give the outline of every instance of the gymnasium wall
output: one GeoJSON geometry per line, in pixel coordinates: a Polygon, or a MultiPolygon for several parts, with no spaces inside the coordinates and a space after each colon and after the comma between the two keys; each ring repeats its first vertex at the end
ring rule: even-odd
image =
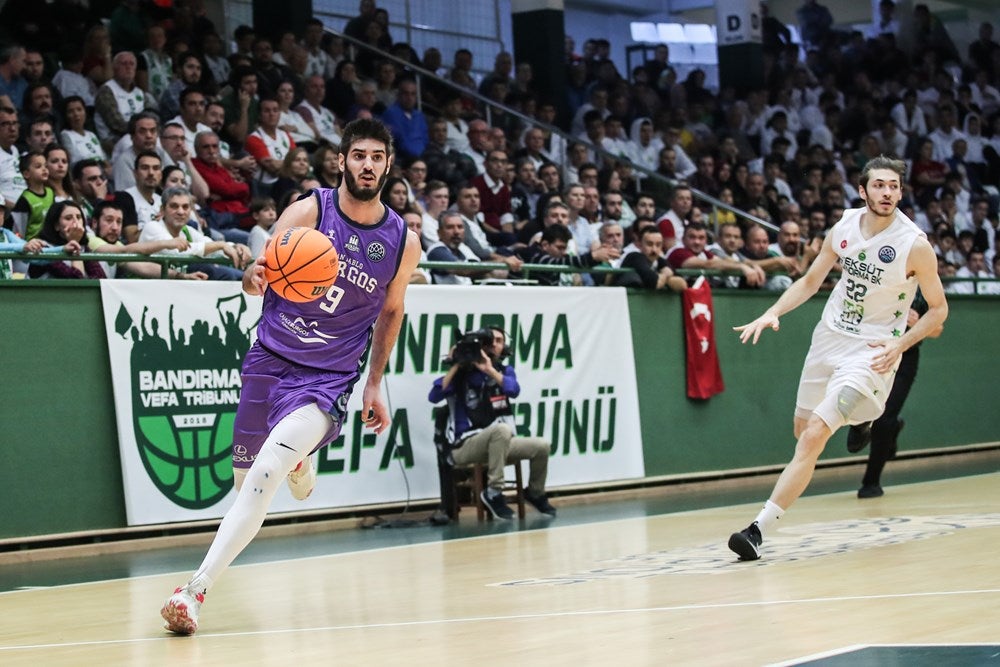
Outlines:
{"type": "MultiPolygon", "coordinates": [[[[7,464],[0,468],[0,540],[86,531],[120,529],[126,525],[113,399],[99,289],[93,282],[50,284],[25,282],[0,286],[0,361],[4,389],[0,409],[0,446],[7,464]]],[[[792,448],[791,417],[799,369],[823,300],[814,299],[783,319],[781,333],[767,332],[757,346],[741,346],[730,327],[750,320],[771,303],[774,295],[714,292],[716,336],[726,391],[707,401],[691,401],[685,397],[684,347],[680,300],[676,296],[636,292],[629,296],[646,475],[656,477],[728,470],[785,463],[792,448]]],[[[919,376],[905,410],[907,450],[997,441],[1000,433],[1000,411],[994,408],[1000,374],[1000,356],[995,353],[1000,314],[996,300],[954,297],[944,336],[923,343],[919,376]]],[[[830,444],[824,458],[846,457],[842,434],[830,444]]],[[[612,350],[596,363],[623,362],[612,350]]]]}

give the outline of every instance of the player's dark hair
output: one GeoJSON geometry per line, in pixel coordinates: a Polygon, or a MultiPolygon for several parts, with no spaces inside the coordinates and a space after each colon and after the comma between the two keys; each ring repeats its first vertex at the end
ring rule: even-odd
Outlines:
{"type": "Polygon", "coordinates": [[[886,169],[894,171],[899,177],[901,182],[905,179],[906,165],[903,160],[894,159],[881,154],[879,156],[868,161],[862,169],[859,182],[862,187],[866,189],[870,178],[871,172],[877,169],[886,169]]]}
{"type": "Polygon", "coordinates": [[[392,156],[394,149],[392,135],[382,122],[373,118],[359,118],[347,124],[343,131],[339,150],[341,155],[347,157],[353,144],[364,139],[372,139],[385,144],[387,155],[392,156]]]}

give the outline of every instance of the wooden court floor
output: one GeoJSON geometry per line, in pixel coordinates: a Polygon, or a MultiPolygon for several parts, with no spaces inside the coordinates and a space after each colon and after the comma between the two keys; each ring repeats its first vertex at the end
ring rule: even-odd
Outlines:
{"type": "Polygon", "coordinates": [[[738,563],[724,545],[729,533],[753,519],[758,503],[574,523],[553,521],[543,529],[527,530],[515,523],[478,536],[233,566],[215,586],[202,609],[201,630],[195,637],[171,637],[162,630],[157,610],[167,594],[190,574],[186,563],[175,572],[0,593],[0,665],[479,665],[725,665],[814,664],[1000,664],[1000,473],[994,458],[985,474],[892,486],[882,499],[859,501],[851,490],[803,497],[766,539],[762,561],[738,563]],[[845,649],[866,646],[884,647],[867,658],[850,658],[845,649]],[[957,661],[936,659],[931,644],[959,652],[957,661]],[[906,660],[892,659],[894,646],[910,651],[906,660]]]}

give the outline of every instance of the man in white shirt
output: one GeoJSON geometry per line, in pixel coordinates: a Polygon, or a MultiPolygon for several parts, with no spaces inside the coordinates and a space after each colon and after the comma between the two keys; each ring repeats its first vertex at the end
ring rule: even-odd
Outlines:
{"type": "Polygon", "coordinates": [[[162,173],[162,161],[158,154],[153,151],[146,150],[139,153],[135,160],[134,171],[134,185],[122,191],[127,195],[133,205],[134,216],[126,214],[123,232],[126,243],[134,243],[139,239],[142,231],[150,222],[159,217],[161,206],[161,197],[156,191],[160,184],[162,173]]]}
{"type": "Polygon", "coordinates": [[[278,101],[272,97],[262,97],[260,101],[260,126],[247,137],[245,148],[255,158],[257,169],[255,177],[263,186],[269,186],[276,182],[285,156],[296,146],[288,133],[278,127],[281,112],[278,101]]]}
{"type": "Polygon", "coordinates": [[[469,145],[467,150],[463,151],[465,154],[470,156],[475,163],[478,174],[485,173],[485,169],[486,157],[489,151],[493,148],[489,125],[483,120],[476,119],[471,121],[468,126],[468,133],[469,145]]]}
{"type": "Polygon", "coordinates": [[[130,118],[147,108],[155,108],[156,102],[134,83],[137,64],[136,56],[128,51],[121,51],[113,57],[113,78],[104,83],[98,90],[95,100],[95,113],[94,120],[98,135],[107,150],[112,149],[117,141],[127,132],[130,118]]]}
{"type": "Polygon", "coordinates": [[[878,6],[878,12],[873,23],[866,31],[866,37],[872,40],[876,39],[883,34],[889,34],[898,35],[900,28],[899,21],[894,17],[895,3],[893,0],[881,0],[878,6]]]}
{"type": "MultiPolygon", "coordinates": [[[[440,240],[430,246],[427,253],[428,260],[433,261],[462,262],[480,262],[479,258],[465,242],[465,232],[466,226],[462,215],[453,211],[442,213],[439,230],[440,240]]],[[[457,270],[433,269],[432,274],[434,284],[471,285],[475,276],[485,276],[484,272],[468,272],[457,270]]]]}
{"type": "Polygon", "coordinates": [[[324,30],[324,26],[321,20],[313,18],[307,20],[303,35],[303,46],[307,55],[307,61],[304,76],[308,77],[317,76],[323,78],[330,69],[330,57],[321,47],[324,30]]]}
{"type": "Polygon", "coordinates": [[[52,83],[56,88],[63,99],[73,96],[80,96],[87,107],[93,107],[97,91],[97,86],[93,81],[82,74],[83,63],[82,54],[78,49],[70,48],[62,55],[62,68],[57,71],[52,79],[52,83]]]}
{"type": "Polygon", "coordinates": [[[663,237],[663,243],[664,251],[668,251],[683,238],[684,230],[687,224],[687,219],[693,207],[693,194],[690,188],[685,185],[678,185],[673,192],[670,203],[670,207],[663,216],[658,219],[657,223],[663,237]]]}
{"type": "Polygon", "coordinates": [[[306,80],[304,98],[295,110],[311,130],[311,140],[317,143],[325,141],[333,145],[339,145],[341,138],[334,114],[321,105],[326,95],[325,81],[321,76],[311,76],[306,80]]]}
{"type": "Polygon", "coordinates": [[[155,151],[160,157],[161,165],[168,165],[172,162],[159,144],[159,125],[158,116],[152,112],[141,112],[131,118],[129,122],[129,133],[122,137],[116,145],[112,155],[112,181],[116,190],[125,190],[135,185],[136,181],[134,175],[135,165],[138,154],[144,151],[155,151]]]}
{"type": "Polygon", "coordinates": [[[255,260],[245,245],[211,240],[196,229],[188,225],[192,210],[192,195],[184,188],[169,188],[164,191],[161,211],[158,219],[148,222],[143,229],[138,241],[168,241],[183,235],[188,240],[189,246],[186,254],[201,257],[224,255],[229,258],[233,266],[217,264],[188,264],[188,271],[199,271],[207,274],[210,280],[242,280],[244,267],[255,260]]]}
{"type": "Polygon", "coordinates": [[[685,180],[697,171],[697,167],[693,160],[689,157],[680,143],[680,127],[672,126],[666,129],[664,133],[664,146],[671,148],[675,151],[675,172],[678,177],[685,180]]]}
{"type": "Polygon", "coordinates": [[[944,162],[952,156],[953,144],[957,139],[966,139],[965,134],[956,128],[956,113],[954,107],[950,105],[943,105],[938,108],[938,127],[927,136],[934,144],[933,160],[944,162]]]}
{"type": "Polygon", "coordinates": [[[200,132],[212,131],[212,128],[203,122],[207,104],[206,96],[199,88],[191,86],[184,89],[180,95],[180,111],[179,115],[170,120],[169,123],[179,123],[183,129],[185,137],[185,145],[189,153],[194,154],[195,150],[195,137],[200,132]]]}
{"type": "MultiPolygon", "coordinates": [[[[994,276],[987,271],[984,253],[981,249],[976,248],[969,253],[966,265],[958,269],[955,274],[955,278],[993,278],[994,276]]],[[[951,284],[951,293],[960,294],[972,294],[983,293],[982,289],[986,284],[970,282],[955,282],[951,284]]]]}
{"type": "Polygon", "coordinates": [[[908,140],[904,134],[899,131],[894,121],[890,118],[885,118],[881,125],[881,129],[873,134],[878,139],[883,153],[890,157],[903,158],[908,140]]]}
{"type": "Polygon", "coordinates": [[[914,90],[909,89],[904,92],[902,102],[897,103],[890,111],[890,116],[900,130],[910,138],[927,136],[926,118],[923,111],[917,104],[916,94],[914,90]]]}
{"type": "Polygon", "coordinates": [[[425,200],[426,208],[422,215],[422,236],[428,245],[439,242],[439,222],[441,214],[448,208],[450,199],[448,186],[443,181],[429,181],[425,189],[425,200]]]}
{"type": "Polygon", "coordinates": [[[20,126],[15,108],[0,107],[0,195],[7,210],[12,210],[21,195],[27,187],[26,183],[19,166],[20,153],[16,145],[20,126]]]}

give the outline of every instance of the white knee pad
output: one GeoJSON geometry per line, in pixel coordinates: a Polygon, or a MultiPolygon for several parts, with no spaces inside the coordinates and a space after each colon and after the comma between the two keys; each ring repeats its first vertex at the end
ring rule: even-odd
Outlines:
{"type": "Polygon", "coordinates": [[[814,412],[834,431],[849,423],[858,406],[867,400],[867,395],[851,386],[842,386],[836,395],[827,396],[815,410],[814,412]]]}
{"type": "Polygon", "coordinates": [[[250,469],[244,473],[241,480],[234,472],[234,483],[239,484],[238,489],[249,479],[257,488],[278,484],[318,445],[331,426],[331,417],[313,403],[296,410],[285,417],[275,425],[250,469]]]}

